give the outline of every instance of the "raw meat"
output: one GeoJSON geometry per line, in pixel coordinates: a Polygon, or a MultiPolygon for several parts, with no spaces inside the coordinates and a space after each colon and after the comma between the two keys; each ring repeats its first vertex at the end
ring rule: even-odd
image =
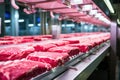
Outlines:
{"type": "Polygon", "coordinates": [[[17,38],[13,40],[14,42],[14,44],[24,43],[29,42],[33,42],[35,40],[33,39],[27,39],[21,38],[17,38]]]}
{"type": "Polygon", "coordinates": [[[12,41],[0,41],[0,45],[7,45],[15,43],[12,41]]]}
{"type": "Polygon", "coordinates": [[[63,52],[70,54],[68,55],[73,56],[79,54],[79,48],[77,47],[64,46],[59,46],[61,47],[54,47],[49,49],[48,51],[50,52],[54,52],[65,53],[63,52]]]}
{"type": "Polygon", "coordinates": [[[51,38],[52,40],[52,35],[43,35],[39,37],[43,38],[51,38]]]}
{"type": "Polygon", "coordinates": [[[32,77],[37,76],[37,75],[42,73],[46,71],[51,69],[51,66],[49,64],[35,61],[27,60],[17,60],[13,61],[9,62],[10,63],[5,62],[3,66],[2,64],[0,67],[0,80],[30,80],[32,77]]]}
{"type": "Polygon", "coordinates": [[[29,54],[33,52],[34,52],[34,48],[33,47],[25,46],[17,46],[15,47],[10,47],[0,48],[0,61],[2,61],[11,60],[24,58],[29,54]]]}
{"type": "Polygon", "coordinates": [[[68,41],[58,40],[52,40],[48,41],[48,43],[55,44],[57,46],[63,46],[69,44],[69,42],[68,41]]]}
{"type": "Polygon", "coordinates": [[[87,43],[82,43],[78,44],[71,44],[67,46],[78,47],[79,47],[80,52],[85,52],[89,51],[92,47],[91,44],[87,43]]]}
{"type": "Polygon", "coordinates": [[[27,56],[27,59],[30,60],[38,61],[48,63],[53,67],[55,67],[59,65],[61,65],[68,61],[69,59],[69,55],[67,53],[63,53],[51,52],[34,52],[36,53],[32,53],[27,56]]]}
{"type": "Polygon", "coordinates": [[[44,42],[39,43],[29,44],[29,45],[33,47],[34,47],[35,51],[46,51],[50,48],[55,47],[57,46],[55,44],[51,44],[46,42],[47,43],[44,42]]]}
{"type": "Polygon", "coordinates": [[[73,37],[73,35],[67,34],[62,34],[61,33],[60,38],[68,38],[73,37]]]}
{"type": "Polygon", "coordinates": [[[70,39],[66,39],[62,41],[68,41],[70,45],[71,44],[79,43],[79,40],[70,39]]]}
{"type": "Polygon", "coordinates": [[[42,41],[49,40],[51,38],[46,38],[36,37],[35,36],[34,41],[42,41]]]}

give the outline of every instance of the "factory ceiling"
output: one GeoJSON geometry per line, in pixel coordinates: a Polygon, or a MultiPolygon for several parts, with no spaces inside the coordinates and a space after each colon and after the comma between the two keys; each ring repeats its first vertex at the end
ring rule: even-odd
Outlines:
{"type": "MultiPolygon", "coordinates": [[[[118,0],[110,0],[115,11],[115,13],[114,14],[110,13],[110,12],[103,0],[99,1],[101,0],[93,0],[96,4],[97,5],[98,5],[101,10],[113,21],[113,20],[116,21],[118,20],[116,19],[120,19],[120,6],[119,8],[120,4],[120,1],[118,0]]],[[[4,0],[9,2],[11,0],[4,0]]]]}
{"type": "MultiPolygon", "coordinates": [[[[93,0],[102,10],[112,21],[116,21],[116,23],[118,18],[119,20],[119,22],[120,22],[120,1],[118,0],[110,0],[111,3],[115,12],[116,13],[110,13],[110,12],[104,1],[104,0],[99,1],[101,0],[93,0]]],[[[119,23],[119,26],[120,24],[120,23],[119,23]]]]}

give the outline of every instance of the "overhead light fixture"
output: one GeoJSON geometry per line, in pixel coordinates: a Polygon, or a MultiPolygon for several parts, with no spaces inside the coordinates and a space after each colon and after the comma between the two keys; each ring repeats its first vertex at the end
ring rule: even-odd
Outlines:
{"type": "Polygon", "coordinates": [[[117,18],[117,23],[120,24],[120,20],[118,19],[117,18]]]}
{"type": "Polygon", "coordinates": [[[29,27],[33,27],[35,25],[33,24],[28,24],[29,27]]]}
{"type": "MultiPolygon", "coordinates": [[[[3,22],[8,23],[12,22],[10,21],[12,20],[6,20],[3,22]]],[[[19,19],[19,22],[24,22],[24,19],[19,19]]]]}
{"type": "Polygon", "coordinates": [[[114,10],[110,1],[111,0],[104,0],[104,1],[111,13],[114,13],[114,10]]]}

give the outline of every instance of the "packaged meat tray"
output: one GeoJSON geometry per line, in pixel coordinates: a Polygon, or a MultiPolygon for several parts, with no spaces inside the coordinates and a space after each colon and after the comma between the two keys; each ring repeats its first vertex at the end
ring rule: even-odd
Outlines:
{"type": "Polygon", "coordinates": [[[3,63],[5,64],[0,65],[0,80],[30,80],[31,78],[36,76],[51,69],[51,66],[49,64],[35,61],[28,60],[22,59],[24,60],[19,60],[11,61],[7,62],[7,61],[3,63]]]}
{"type": "Polygon", "coordinates": [[[49,49],[48,51],[51,52],[56,52],[63,53],[67,53],[71,56],[73,56],[79,54],[79,48],[77,47],[65,46],[62,46],[58,47],[54,47],[49,49]]]}
{"type": "Polygon", "coordinates": [[[63,64],[69,60],[69,55],[67,53],[63,53],[51,52],[34,52],[36,53],[32,53],[27,56],[28,61],[29,60],[32,60],[42,62],[49,63],[53,68],[57,66],[59,66],[63,64]]]}

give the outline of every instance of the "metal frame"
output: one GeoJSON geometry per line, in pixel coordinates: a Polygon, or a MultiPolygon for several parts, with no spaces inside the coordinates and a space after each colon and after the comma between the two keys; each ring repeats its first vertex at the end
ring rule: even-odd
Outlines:
{"type": "Polygon", "coordinates": [[[107,43],[108,44],[105,43],[101,44],[102,45],[95,47],[97,48],[94,48],[85,54],[84,53],[81,55],[79,55],[74,58],[65,64],[65,65],[57,67],[56,68],[52,70],[37,76],[38,77],[35,77],[31,80],[69,80],[67,79],[71,80],[75,79],[76,80],[86,80],[89,76],[96,68],[97,66],[103,59],[107,54],[109,50],[110,45],[111,44],[107,43]],[[72,65],[72,70],[71,68],[72,65]],[[93,54],[95,55],[92,55],[93,54]]]}
{"type": "Polygon", "coordinates": [[[80,63],[74,66],[74,67],[78,69],[78,71],[73,70],[69,70],[64,73],[59,77],[58,76],[57,80],[68,80],[69,77],[69,80],[87,80],[87,79],[90,75],[96,68],[99,64],[104,58],[108,53],[110,45],[108,43],[107,45],[103,47],[97,52],[95,53],[97,54],[93,55],[90,56],[80,63]]]}
{"type": "Polygon", "coordinates": [[[5,30],[4,32],[5,27],[4,20],[5,7],[5,3],[1,2],[3,3],[0,3],[0,11],[1,9],[0,13],[1,23],[1,32],[0,37],[3,37],[4,35],[5,30]]]}
{"type": "Polygon", "coordinates": [[[18,10],[17,10],[12,7],[11,8],[11,28],[12,36],[19,36],[19,14],[18,10]]]}
{"type": "Polygon", "coordinates": [[[111,37],[110,41],[111,45],[109,59],[109,80],[118,80],[118,63],[117,50],[117,32],[118,34],[117,30],[118,32],[117,23],[113,22],[111,24],[111,37]]]}

